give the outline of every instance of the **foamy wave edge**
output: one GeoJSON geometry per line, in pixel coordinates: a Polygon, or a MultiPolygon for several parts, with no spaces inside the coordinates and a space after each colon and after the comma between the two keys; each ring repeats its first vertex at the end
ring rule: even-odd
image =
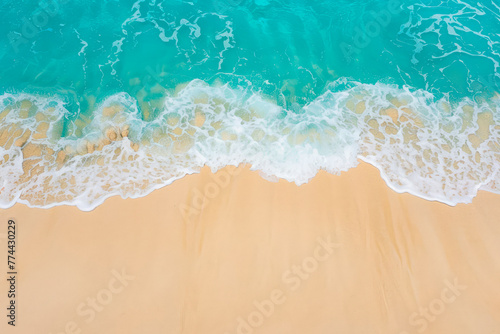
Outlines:
{"type": "Polygon", "coordinates": [[[359,158],[377,167],[389,187],[398,192],[407,192],[429,200],[436,200],[451,205],[471,202],[479,189],[499,193],[500,145],[500,96],[476,101],[466,99],[452,104],[445,98],[438,99],[428,92],[378,83],[371,85],[341,79],[330,84],[326,92],[296,112],[291,112],[266,99],[262,94],[245,89],[233,89],[226,85],[211,86],[197,79],[156,102],[161,104],[160,113],[144,113],[148,107],[125,93],[114,94],[97,106],[91,115],[80,115],[67,121],[69,114],[61,99],[22,94],[2,94],[0,98],[0,208],[7,208],[18,202],[34,207],[49,208],[58,205],[74,205],[85,211],[92,210],[111,196],[119,195],[124,198],[138,198],[209,165],[213,172],[227,165],[249,164],[267,179],[282,178],[300,185],[309,181],[320,169],[336,175],[356,166],[359,158]]]}

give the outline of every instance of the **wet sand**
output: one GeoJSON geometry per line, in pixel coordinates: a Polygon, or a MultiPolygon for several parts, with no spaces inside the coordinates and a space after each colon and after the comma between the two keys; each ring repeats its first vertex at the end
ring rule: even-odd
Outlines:
{"type": "Polygon", "coordinates": [[[337,177],[322,171],[309,183],[299,187],[285,181],[270,183],[248,168],[227,168],[214,175],[206,168],[199,174],[189,176],[139,199],[110,198],[92,212],[83,212],[74,207],[57,207],[45,210],[18,205],[0,212],[0,266],[7,273],[7,220],[12,217],[17,227],[16,328],[7,325],[7,279],[0,282],[2,310],[0,333],[81,333],[132,334],[181,333],[185,334],[238,333],[286,334],[375,333],[403,334],[424,333],[500,333],[500,196],[481,191],[471,204],[451,207],[441,203],[427,201],[408,194],[398,194],[387,187],[374,167],[362,162],[358,167],[337,177]]]}

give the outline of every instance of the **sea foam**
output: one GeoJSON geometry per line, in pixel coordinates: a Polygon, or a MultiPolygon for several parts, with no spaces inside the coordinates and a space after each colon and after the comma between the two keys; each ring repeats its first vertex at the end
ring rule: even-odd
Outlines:
{"type": "Polygon", "coordinates": [[[500,145],[500,96],[450,102],[446,97],[438,98],[428,92],[384,84],[364,84],[343,78],[329,84],[324,93],[308,104],[288,110],[260,93],[222,85],[211,85],[199,80],[194,80],[161,98],[161,108],[156,114],[146,117],[138,101],[126,93],[115,94],[96,106],[91,114],[72,117],[61,98],[22,94],[4,94],[0,96],[0,207],[6,208],[18,202],[34,207],[46,208],[63,204],[74,205],[83,210],[92,210],[110,196],[141,197],[186,175],[198,172],[202,166],[209,166],[214,172],[227,165],[249,164],[270,179],[281,178],[300,185],[309,181],[320,169],[336,175],[356,166],[359,158],[376,166],[389,186],[397,192],[408,192],[426,199],[440,201],[451,205],[470,202],[480,189],[499,193],[500,145]]]}

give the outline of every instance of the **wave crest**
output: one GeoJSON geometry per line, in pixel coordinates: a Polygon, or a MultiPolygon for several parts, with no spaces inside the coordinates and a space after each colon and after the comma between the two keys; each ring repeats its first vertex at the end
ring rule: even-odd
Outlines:
{"type": "Polygon", "coordinates": [[[269,178],[281,178],[301,184],[308,182],[321,169],[336,174],[356,166],[359,158],[378,167],[389,186],[399,192],[408,192],[430,200],[437,200],[451,205],[470,202],[480,188],[498,193],[500,157],[499,96],[478,102],[466,99],[451,104],[446,98],[436,99],[431,93],[383,84],[368,85],[341,79],[331,84],[323,95],[294,112],[284,109],[260,94],[226,86],[211,86],[199,80],[194,80],[173,94],[160,98],[161,111],[147,118],[138,102],[125,93],[112,95],[89,115],[81,115],[72,119],[61,100],[22,94],[5,94],[0,97],[0,173],[1,179],[0,206],[6,208],[17,202],[43,208],[64,204],[75,205],[84,210],[92,210],[110,196],[141,197],[207,165],[215,171],[227,165],[250,164],[269,178]]]}

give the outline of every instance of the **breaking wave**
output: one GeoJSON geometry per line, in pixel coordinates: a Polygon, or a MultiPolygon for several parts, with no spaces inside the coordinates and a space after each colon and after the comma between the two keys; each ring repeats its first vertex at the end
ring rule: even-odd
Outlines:
{"type": "Polygon", "coordinates": [[[259,92],[227,85],[210,85],[200,80],[194,80],[158,97],[159,112],[149,115],[136,99],[123,92],[110,96],[87,115],[71,116],[62,98],[6,93],[0,96],[0,207],[7,208],[18,202],[34,207],[46,208],[63,204],[75,205],[82,210],[92,210],[110,196],[141,197],[186,175],[198,172],[205,165],[215,171],[227,165],[249,164],[268,179],[282,178],[300,185],[309,181],[320,169],[336,175],[356,166],[359,159],[376,166],[389,186],[397,192],[408,192],[426,199],[439,201],[452,205],[471,202],[479,189],[499,193],[500,177],[500,95],[472,100],[467,98],[452,102],[445,97],[438,98],[429,92],[380,83],[364,84],[343,78],[329,84],[325,92],[307,104],[288,110],[259,92]]]}

